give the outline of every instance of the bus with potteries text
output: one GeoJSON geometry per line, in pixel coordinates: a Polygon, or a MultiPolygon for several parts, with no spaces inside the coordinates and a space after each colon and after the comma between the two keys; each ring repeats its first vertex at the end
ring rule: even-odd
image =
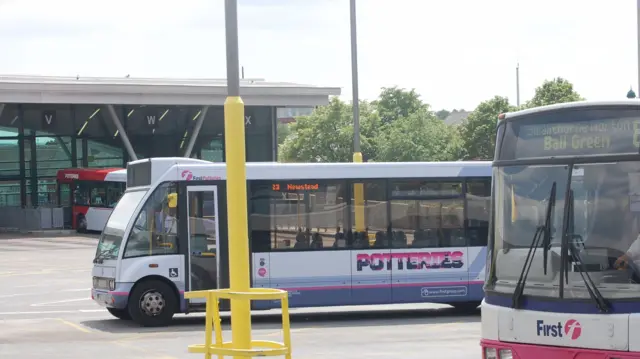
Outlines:
{"type": "MultiPolygon", "coordinates": [[[[482,299],[489,211],[491,162],[393,163],[248,163],[246,167],[248,195],[248,233],[251,255],[248,259],[253,287],[278,288],[289,291],[289,307],[314,307],[408,303],[445,303],[464,310],[476,309],[482,299]]],[[[92,298],[116,317],[133,320],[144,326],[168,325],[174,313],[186,313],[204,310],[201,302],[184,299],[184,291],[229,287],[227,214],[226,179],[225,164],[186,158],[153,158],[130,162],[127,167],[127,189],[109,218],[100,238],[94,258],[92,298]]],[[[279,308],[279,302],[260,301],[252,303],[254,310],[279,308]]]]}

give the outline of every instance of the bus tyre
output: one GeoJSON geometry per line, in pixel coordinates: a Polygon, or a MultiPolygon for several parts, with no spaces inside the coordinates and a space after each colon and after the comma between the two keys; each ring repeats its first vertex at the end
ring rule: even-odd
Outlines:
{"type": "Polygon", "coordinates": [[[129,298],[128,305],[128,311],[133,321],[144,327],[152,327],[167,326],[170,324],[178,304],[178,300],[174,291],[168,284],[158,280],[147,280],[136,285],[129,298]]]}
{"type": "Polygon", "coordinates": [[[465,312],[472,312],[476,311],[478,307],[481,303],[481,301],[469,301],[471,302],[466,302],[448,303],[451,305],[456,309],[465,312]]]}
{"type": "Polygon", "coordinates": [[[131,317],[127,309],[107,308],[108,312],[115,317],[122,320],[129,320],[132,318],[131,317]]]}
{"type": "Polygon", "coordinates": [[[85,217],[86,216],[80,215],[77,218],[77,232],[80,233],[86,233],[87,231],[87,221],[85,217]]]}

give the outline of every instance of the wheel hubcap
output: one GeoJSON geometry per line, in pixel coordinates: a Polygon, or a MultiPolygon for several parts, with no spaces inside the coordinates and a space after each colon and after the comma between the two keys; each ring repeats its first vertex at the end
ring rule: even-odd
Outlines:
{"type": "Polygon", "coordinates": [[[145,314],[149,316],[156,316],[160,314],[163,310],[165,306],[165,300],[161,293],[154,291],[149,291],[144,294],[141,299],[140,303],[140,307],[145,314]]]}

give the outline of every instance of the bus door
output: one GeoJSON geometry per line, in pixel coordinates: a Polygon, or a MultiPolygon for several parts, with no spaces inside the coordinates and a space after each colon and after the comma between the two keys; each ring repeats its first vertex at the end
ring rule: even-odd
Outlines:
{"type": "MultiPolygon", "coordinates": [[[[186,185],[186,204],[187,216],[186,227],[188,242],[188,259],[187,264],[189,277],[187,277],[188,291],[215,289],[219,288],[221,283],[227,282],[221,279],[220,262],[221,249],[220,242],[220,228],[225,226],[220,224],[220,208],[219,204],[220,192],[220,187],[215,185],[186,185]]],[[[205,299],[191,299],[192,304],[205,302],[205,299]]]]}
{"type": "Polygon", "coordinates": [[[469,279],[468,299],[473,300],[480,300],[484,297],[483,286],[485,277],[489,223],[491,187],[491,178],[478,178],[476,179],[468,179],[466,183],[466,189],[465,222],[467,242],[468,247],[467,252],[467,267],[469,279]]]}
{"type": "Polygon", "coordinates": [[[65,228],[73,228],[73,211],[72,207],[73,201],[73,196],[75,188],[75,183],[71,182],[63,182],[58,179],[57,193],[58,191],[58,204],[63,210],[63,221],[65,228]]]}

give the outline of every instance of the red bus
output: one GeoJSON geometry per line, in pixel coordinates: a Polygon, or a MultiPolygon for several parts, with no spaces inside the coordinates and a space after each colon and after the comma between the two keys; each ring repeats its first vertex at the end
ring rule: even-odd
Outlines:
{"type": "Polygon", "coordinates": [[[60,204],[65,210],[65,225],[69,225],[81,233],[89,231],[101,231],[110,215],[113,208],[120,198],[126,187],[126,169],[118,168],[72,168],[59,170],[57,174],[57,190],[60,204]]]}

